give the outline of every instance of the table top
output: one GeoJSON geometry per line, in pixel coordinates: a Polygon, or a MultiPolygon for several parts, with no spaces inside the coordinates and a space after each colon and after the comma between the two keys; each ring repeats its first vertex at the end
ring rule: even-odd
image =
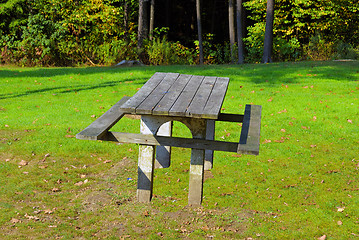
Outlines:
{"type": "Polygon", "coordinates": [[[220,77],[202,76],[190,75],[174,73],[165,73],[157,72],[149,79],[137,93],[121,106],[121,110],[127,113],[143,115],[156,115],[201,118],[212,119],[217,119],[221,109],[228,86],[229,78],[220,77]]]}

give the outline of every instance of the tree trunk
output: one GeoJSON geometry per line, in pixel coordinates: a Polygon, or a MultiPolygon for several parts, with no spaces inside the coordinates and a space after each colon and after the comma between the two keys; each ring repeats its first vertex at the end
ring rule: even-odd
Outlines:
{"type": "Polygon", "coordinates": [[[234,54],[235,35],[234,20],[234,11],[233,0],[229,0],[229,6],[228,10],[229,12],[228,16],[229,20],[229,34],[230,42],[231,60],[232,65],[234,62],[235,57],[234,54]]]}
{"type": "Polygon", "coordinates": [[[243,15],[242,0],[237,0],[237,9],[236,13],[237,25],[237,34],[238,52],[238,64],[243,64],[244,62],[244,56],[243,49],[244,51],[243,44],[243,15]]]}
{"type": "Polygon", "coordinates": [[[199,59],[201,66],[204,62],[203,50],[202,37],[202,28],[201,23],[200,4],[200,0],[196,0],[196,4],[197,22],[198,33],[199,47],[199,59]]]}
{"type": "Polygon", "coordinates": [[[155,6],[155,0],[151,0],[150,13],[150,20],[149,33],[149,37],[151,41],[153,37],[154,22],[155,6]]]}
{"type": "Polygon", "coordinates": [[[265,32],[264,45],[262,63],[267,63],[272,62],[271,56],[272,52],[273,40],[273,31],[274,11],[274,1],[276,0],[267,0],[266,22],[265,32]]]}
{"type": "Polygon", "coordinates": [[[148,0],[139,0],[139,10],[138,29],[138,44],[137,46],[140,50],[143,46],[143,42],[148,36],[148,0]]]}
{"type": "Polygon", "coordinates": [[[128,7],[127,0],[124,0],[124,25],[124,36],[127,41],[128,31],[128,7]]]}

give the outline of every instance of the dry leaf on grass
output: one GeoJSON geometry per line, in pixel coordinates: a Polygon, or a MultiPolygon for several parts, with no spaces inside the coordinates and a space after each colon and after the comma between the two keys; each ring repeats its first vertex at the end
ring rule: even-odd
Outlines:
{"type": "Polygon", "coordinates": [[[21,221],[21,220],[14,218],[13,217],[10,221],[10,222],[15,224],[16,223],[22,222],[21,221]]]}
{"type": "Polygon", "coordinates": [[[20,166],[24,166],[28,165],[28,162],[24,160],[21,160],[19,163],[20,166]]]}

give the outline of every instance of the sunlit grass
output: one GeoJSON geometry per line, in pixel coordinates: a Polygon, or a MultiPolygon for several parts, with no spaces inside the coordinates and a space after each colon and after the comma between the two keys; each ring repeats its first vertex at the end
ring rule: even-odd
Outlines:
{"type": "MultiPolygon", "coordinates": [[[[131,68],[22,68],[0,67],[0,225],[4,239],[33,237],[86,238],[114,238],[118,237],[141,238],[176,238],[185,237],[194,239],[208,237],[222,238],[289,239],[313,239],[325,235],[330,239],[349,239],[358,237],[359,221],[358,169],[359,135],[359,66],[358,62],[305,62],[301,63],[280,63],[264,65],[220,66],[170,66],[131,68]],[[187,207],[188,181],[190,150],[174,148],[171,169],[155,170],[154,197],[151,204],[136,204],[137,157],[138,147],[134,144],[122,144],[78,140],[73,137],[87,126],[124,96],[131,96],[157,71],[231,77],[222,112],[242,114],[246,103],[263,105],[260,156],[239,155],[226,152],[215,152],[214,166],[204,184],[203,208],[193,209],[187,207]]],[[[236,123],[217,123],[216,140],[238,141],[241,126],[236,123]]],[[[123,118],[113,130],[128,132],[139,132],[139,120],[123,118]]],[[[190,132],[181,124],[176,123],[174,127],[176,136],[187,136],[190,132]]]]}

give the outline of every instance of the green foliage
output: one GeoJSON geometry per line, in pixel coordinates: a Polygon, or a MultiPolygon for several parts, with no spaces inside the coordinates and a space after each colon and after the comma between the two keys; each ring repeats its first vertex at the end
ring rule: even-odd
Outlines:
{"type": "Polygon", "coordinates": [[[26,1],[12,0],[0,5],[0,15],[4,17],[5,21],[11,21],[6,29],[4,24],[0,25],[0,32],[5,33],[1,36],[0,49],[1,51],[0,62],[5,63],[15,62],[21,65],[70,65],[87,63],[96,64],[111,64],[119,60],[130,58],[137,59],[136,45],[135,26],[133,22],[136,17],[132,10],[137,6],[137,1],[127,1],[128,7],[127,25],[126,30],[123,25],[124,17],[124,9],[120,1],[116,0],[103,1],[97,0],[72,1],[68,0],[56,2],[49,0],[34,1],[27,5],[26,1]],[[22,13],[23,18],[12,21],[14,15],[22,13]]]}
{"type": "Polygon", "coordinates": [[[356,60],[354,59],[359,59],[359,49],[355,49],[352,45],[344,42],[342,41],[340,41],[336,44],[335,49],[335,53],[333,57],[336,59],[351,59],[356,60]]]}
{"type": "MultiPolygon", "coordinates": [[[[204,36],[202,41],[204,56],[204,63],[207,64],[227,64],[231,62],[231,50],[229,42],[226,42],[222,44],[214,43],[214,38],[215,38],[214,34],[209,33],[204,36]]],[[[197,58],[199,58],[199,42],[197,39],[194,43],[196,47],[196,50],[197,58]]],[[[234,52],[238,51],[237,50],[237,46],[235,44],[234,48],[234,52]]],[[[199,61],[198,59],[197,62],[199,61]]]]}
{"type": "Polygon", "coordinates": [[[309,59],[316,60],[326,60],[330,59],[333,54],[333,50],[334,50],[332,42],[327,42],[324,40],[322,38],[319,34],[316,35],[310,38],[309,44],[305,46],[304,50],[306,53],[309,59]]]}
{"type": "Polygon", "coordinates": [[[190,49],[182,45],[178,42],[174,42],[168,41],[166,35],[169,30],[168,28],[157,28],[153,30],[153,40],[146,43],[145,48],[148,58],[149,63],[152,65],[159,65],[182,64],[193,64],[194,62],[193,57],[193,51],[190,49]]]}
{"type": "Polygon", "coordinates": [[[251,62],[259,62],[261,59],[263,52],[264,32],[265,27],[265,23],[264,22],[260,22],[253,25],[255,26],[248,27],[248,37],[244,38],[244,42],[247,53],[245,57],[246,61],[251,62]]]}
{"type": "MultiPolygon", "coordinates": [[[[194,41],[194,46],[185,46],[180,42],[172,42],[165,38],[170,28],[156,28],[153,33],[153,42],[146,42],[146,48],[138,51],[137,46],[138,0],[65,0],[61,1],[47,0],[30,1],[26,0],[1,0],[0,5],[0,64],[13,63],[24,66],[41,65],[45,66],[52,65],[64,66],[81,64],[102,65],[109,65],[125,59],[141,59],[150,64],[193,64],[198,62],[198,41],[194,41]]],[[[276,61],[294,61],[304,59],[324,59],[349,58],[356,59],[359,46],[359,1],[353,0],[338,0],[328,1],[306,0],[277,0],[275,4],[275,11],[273,49],[272,59],[276,61]]],[[[247,29],[245,39],[245,61],[250,62],[259,62],[262,57],[263,40],[266,12],[266,1],[248,0],[243,3],[247,15],[246,25],[247,29]]],[[[208,33],[203,36],[204,57],[206,64],[222,64],[231,62],[230,46],[227,41],[219,43],[213,34],[208,33]]],[[[193,43],[193,39],[186,39],[187,43],[193,43]]],[[[204,9],[204,14],[209,10],[204,9]]]]}
{"type": "Polygon", "coordinates": [[[157,38],[147,43],[145,48],[148,56],[149,63],[152,65],[159,65],[180,64],[194,64],[193,57],[193,51],[177,42],[172,42],[168,41],[166,37],[162,38],[157,38]]]}
{"type": "MultiPolygon", "coordinates": [[[[358,38],[359,28],[357,23],[359,20],[359,1],[344,1],[340,0],[330,1],[300,0],[278,0],[275,4],[273,59],[282,61],[291,60],[299,60],[304,58],[315,59],[329,59],[338,55],[334,46],[339,40],[353,46],[358,46],[359,42],[358,38]],[[301,48],[305,48],[303,52],[301,48]]],[[[247,52],[248,52],[247,61],[254,62],[259,62],[262,55],[262,50],[266,10],[266,1],[260,1],[250,0],[243,3],[248,12],[250,18],[255,22],[247,28],[248,34],[245,40],[247,52]]]]}
{"type": "Polygon", "coordinates": [[[57,61],[62,58],[58,48],[57,42],[63,41],[66,31],[62,24],[54,22],[48,19],[42,14],[38,13],[38,14],[30,16],[26,27],[23,27],[22,41],[18,43],[22,51],[21,52],[20,60],[23,65],[53,65],[57,61]]]}

